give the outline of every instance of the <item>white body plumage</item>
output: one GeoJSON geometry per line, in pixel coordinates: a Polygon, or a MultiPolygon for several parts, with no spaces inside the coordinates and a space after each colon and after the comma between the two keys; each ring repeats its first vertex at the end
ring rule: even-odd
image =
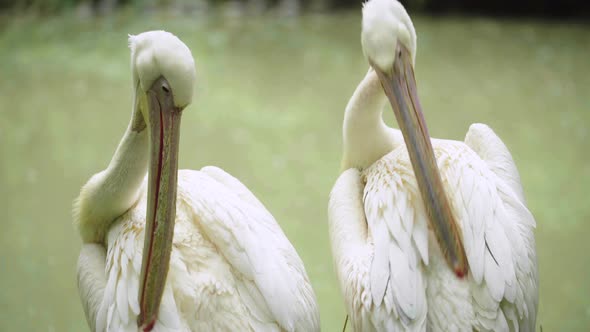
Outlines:
{"type": "MultiPolygon", "coordinates": [[[[148,325],[156,331],[319,331],[319,312],[314,293],[301,260],[272,215],[240,181],[218,168],[209,166],[199,171],[183,170],[178,172],[175,206],[174,232],[168,273],[154,326],[148,325]]],[[[131,122],[108,168],[93,176],[83,188],[75,204],[74,220],[84,241],[78,263],[78,287],[88,323],[92,331],[137,331],[140,311],[141,270],[148,211],[152,208],[148,188],[153,178],[160,192],[167,188],[166,166],[172,155],[175,142],[168,140],[173,129],[166,105],[154,105],[160,119],[150,117],[145,99],[157,93],[167,96],[173,95],[176,104],[171,112],[180,112],[191,100],[195,76],[192,55],[186,46],[173,35],[162,31],[153,31],[130,37],[135,95],[135,102],[131,122]],[[159,134],[160,160],[149,157],[148,147],[158,143],[149,138],[150,121],[159,121],[159,134]],[[146,176],[148,162],[159,167],[157,177],[146,176]],[[165,77],[164,86],[150,87],[158,77],[165,77]]],[[[161,206],[166,194],[156,192],[156,197],[161,206]]]]}
{"type": "MultiPolygon", "coordinates": [[[[315,296],[300,258],[272,216],[243,184],[219,168],[206,167],[200,171],[184,170],[179,172],[176,221],[172,254],[168,279],[155,331],[319,331],[319,317],[315,296]]],[[[116,220],[108,232],[106,244],[106,260],[93,258],[105,255],[105,247],[86,243],[79,260],[79,286],[81,294],[102,292],[102,298],[90,303],[99,294],[89,294],[83,298],[86,314],[95,331],[137,331],[136,320],[139,310],[137,297],[145,227],[147,190],[145,180],[139,198],[132,208],[116,220]]]]}
{"type": "MultiPolygon", "coordinates": [[[[538,281],[534,234],[535,220],[526,207],[518,172],[509,151],[497,135],[487,125],[475,124],[470,127],[464,142],[434,139],[432,143],[443,183],[458,223],[469,265],[467,278],[458,279],[446,263],[429,224],[405,143],[400,131],[386,126],[381,116],[386,99],[377,74],[371,68],[348,103],[345,114],[343,137],[344,142],[343,171],[332,190],[329,205],[329,226],[334,262],[353,330],[359,331],[534,331],[538,300],[538,281]]],[[[367,49],[366,45],[388,33],[394,36],[400,29],[404,32],[399,40],[415,55],[415,33],[409,17],[401,5],[393,0],[370,0],[363,9],[363,50],[374,65],[392,66],[395,48],[380,48],[376,43],[367,49]],[[396,27],[393,31],[381,31],[389,27],[396,27]],[[395,21],[384,24],[387,19],[395,21]]]]}

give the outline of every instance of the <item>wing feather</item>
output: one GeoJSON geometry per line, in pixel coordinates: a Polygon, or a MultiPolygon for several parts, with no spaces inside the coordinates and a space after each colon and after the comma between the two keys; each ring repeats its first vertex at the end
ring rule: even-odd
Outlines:
{"type": "MultiPolygon", "coordinates": [[[[276,331],[279,327],[286,331],[319,331],[319,314],[315,297],[301,260],[270,213],[263,206],[240,182],[219,169],[210,167],[206,170],[211,176],[204,172],[184,171],[179,172],[177,224],[168,282],[162,299],[155,330],[160,331],[188,330],[196,326],[200,329],[211,328],[208,321],[193,315],[207,309],[198,307],[203,302],[195,300],[195,296],[204,292],[221,292],[218,302],[230,309],[237,292],[254,318],[248,323],[243,322],[242,307],[234,308],[236,316],[226,319],[225,326],[243,327],[248,326],[263,331],[276,331]],[[218,262],[211,258],[191,256],[208,251],[195,251],[194,245],[203,245],[195,240],[213,244],[224,257],[215,268],[230,268],[232,272],[224,270],[229,279],[222,281],[223,285],[210,274],[189,271],[184,263],[204,259],[208,262],[218,262]],[[201,239],[204,234],[208,239],[201,239]]],[[[97,331],[136,331],[136,317],[139,312],[138,294],[144,232],[145,211],[140,208],[131,210],[114,222],[107,236],[108,253],[92,261],[93,269],[91,273],[85,258],[78,272],[81,285],[92,289],[98,294],[87,312],[90,327],[97,331]],[[104,278],[98,285],[85,286],[88,282],[84,275],[104,278]]],[[[146,206],[144,194],[135,206],[146,206]]]]}
{"type": "Polygon", "coordinates": [[[127,278],[128,286],[128,301],[130,308],[134,315],[139,315],[140,308],[139,305],[139,280],[133,273],[129,273],[127,278]]]}
{"type": "Polygon", "coordinates": [[[513,258],[515,278],[515,282],[507,297],[514,300],[502,304],[505,312],[511,311],[510,321],[516,323],[515,317],[519,316],[516,330],[527,331],[535,331],[536,314],[538,303],[538,276],[534,234],[533,233],[536,224],[534,218],[525,205],[525,200],[518,170],[507,147],[491,128],[483,124],[474,124],[470,126],[464,142],[482,159],[497,178],[497,191],[505,211],[505,218],[498,219],[505,229],[510,229],[506,234],[513,251],[513,258]],[[517,316],[512,309],[512,306],[516,306],[517,316]]]}
{"type": "Polygon", "coordinates": [[[386,293],[383,301],[384,305],[379,308],[375,308],[371,291],[370,269],[373,256],[374,242],[369,238],[368,227],[363,202],[365,198],[364,184],[359,170],[352,168],[343,172],[336,181],[330,193],[328,213],[330,239],[334,264],[347,311],[350,316],[350,323],[354,331],[374,331],[380,322],[375,322],[373,311],[380,310],[386,318],[392,312],[393,300],[386,293]]]}
{"type": "Polygon", "coordinates": [[[80,296],[88,325],[93,330],[99,331],[96,323],[100,318],[104,318],[105,313],[100,311],[105,288],[107,283],[105,275],[106,250],[102,245],[96,244],[83,244],[80,253],[77,267],[78,287],[80,296]]]}
{"type": "Polygon", "coordinates": [[[510,154],[502,142],[488,126],[476,124],[471,126],[466,138],[467,148],[463,148],[460,143],[456,145],[458,153],[451,162],[459,166],[454,170],[459,173],[446,175],[460,178],[462,200],[465,207],[462,223],[463,227],[471,228],[471,231],[463,229],[463,234],[473,235],[466,247],[471,271],[472,283],[471,287],[477,321],[475,327],[484,330],[513,331],[534,330],[538,293],[538,284],[533,229],[535,224],[534,219],[524,204],[524,198],[518,172],[510,154]]]}
{"type": "Polygon", "coordinates": [[[123,325],[127,325],[129,321],[129,310],[128,299],[126,271],[127,266],[126,265],[126,259],[121,259],[122,265],[123,265],[121,271],[125,271],[118,277],[122,280],[117,283],[116,290],[116,305],[119,319],[123,325]]]}
{"type": "Polygon", "coordinates": [[[408,330],[424,331],[427,312],[423,265],[428,263],[428,232],[425,216],[416,210],[424,206],[420,203],[419,192],[415,191],[417,187],[410,180],[413,176],[410,165],[402,160],[408,159],[406,148],[395,150],[383,157],[363,172],[366,182],[364,197],[364,204],[370,233],[374,242],[374,256],[371,266],[371,290],[375,306],[380,306],[385,297],[385,303],[393,302],[393,311],[389,315],[389,320],[399,320],[390,323],[383,319],[385,326],[395,326],[399,325],[408,330]],[[391,300],[386,298],[391,295],[391,300]]]}
{"type": "Polygon", "coordinates": [[[420,258],[426,267],[429,263],[428,244],[428,233],[427,218],[425,214],[425,209],[421,207],[414,209],[415,214],[414,219],[415,221],[413,229],[412,236],[414,242],[420,254],[420,258]]]}
{"type": "Polygon", "coordinates": [[[512,189],[517,196],[518,200],[524,203],[524,192],[521,183],[520,177],[515,163],[509,151],[503,142],[494,132],[489,126],[480,123],[476,123],[471,125],[466,135],[465,142],[482,160],[484,160],[490,169],[512,189]]]}
{"type": "Polygon", "coordinates": [[[319,331],[319,314],[314,294],[302,262],[295,250],[271,215],[253,196],[239,181],[217,168],[216,176],[212,177],[207,172],[179,171],[179,181],[178,196],[186,200],[196,219],[200,221],[199,226],[220,252],[243,277],[253,282],[265,301],[266,307],[259,311],[269,311],[282,328],[291,331],[319,331]]]}
{"type": "Polygon", "coordinates": [[[388,284],[389,286],[390,270],[390,265],[389,256],[387,256],[390,239],[386,225],[383,223],[370,228],[374,229],[373,237],[375,253],[371,264],[370,281],[371,292],[373,299],[373,301],[376,306],[380,306],[383,300],[388,284]]]}

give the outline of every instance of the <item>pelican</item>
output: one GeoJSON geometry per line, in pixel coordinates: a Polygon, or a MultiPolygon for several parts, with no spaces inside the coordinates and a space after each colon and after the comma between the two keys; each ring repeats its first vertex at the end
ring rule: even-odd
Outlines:
{"type": "Polygon", "coordinates": [[[180,121],[182,112],[191,101],[195,78],[194,62],[190,49],[175,36],[165,31],[152,31],[129,37],[134,94],[134,101],[130,123],[108,167],[95,175],[84,185],[74,207],[74,219],[84,243],[78,261],[78,287],[87,321],[92,331],[203,331],[319,331],[319,315],[315,296],[301,260],[273,217],[259,201],[241,182],[219,168],[208,166],[198,171],[177,169],[180,121]]]}
{"type": "Polygon", "coordinates": [[[394,0],[370,0],[363,5],[361,43],[370,68],[350,99],[344,114],[342,172],[331,191],[328,209],[331,247],[338,279],[352,327],[356,331],[534,331],[538,300],[538,281],[534,234],[535,220],[526,206],[518,172],[510,153],[499,137],[487,125],[471,124],[464,142],[430,138],[422,114],[413,71],[416,49],[416,35],[411,19],[401,4],[394,0]],[[388,127],[382,119],[382,109],[388,99],[401,131],[388,127]]]}

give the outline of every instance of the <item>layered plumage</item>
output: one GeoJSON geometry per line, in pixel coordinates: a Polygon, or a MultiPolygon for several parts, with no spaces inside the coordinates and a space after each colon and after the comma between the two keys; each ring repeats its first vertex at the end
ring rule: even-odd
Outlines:
{"type": "MultiPolygon", "coordinates": [[[[538,281],[534,234],[535,220],[526,207],[519,175],[510,153],[498,136],[485,124],[472,124],[463,142],[431,139],[443,184],[459,227],[469,265],[467,278],[459,279],[448,266],[430,227],[424,205],[404,140],[399,130],[390,128],[383,122],[382,111],[386,98],[376,72],[371,68],[349,101],[345,113],[343,137],[344,141],[343,170],[331,192],[328,212],[332,251],[339,281],[353,329],[359,331],[534,331],[538,300],[538,281]]],[[[402,30],[400,41],[415,55],[415,33],[409,17],[401,5],[393,0],[370,0],[363,9],[363,50],[372,63],[378,62],[387,66],[394,63],[381,53],[389,51],[394,59],[395,43],[389,42],[387,34],[394,36],[402,30]],[[393,47],[380,47],[380,42],[393,44],[393,47]],[[377,54],[377,61],[372,61],[371,54],[377,54]]]]}
{"type": "MultiPolygon", "coordinates": [[[[300,258],[272,216],[248,189],[235,178],[217,167],[206,167],[200,171],[184,170],[179,172],[176,221],[170,271],[155,331],[210,331],[214,330],[241,331],[319,331],[318,310],[314,294],[300,258]]],[[[141,187],[140,198],[131,209],[116,220],[108,232],[106,244],[106,260],[104,260],[104,247],[91,244],[85,246],[79,262],[79,287],[82,294],[102,290],[102,300],[93,302],[88,295],[84,304],[88,319],[95,331],[137,331],[136,318],[139,313],[138,287],[145,227],[146,182],[141,187]]]]}
{"type": "MultiPolygon", "coordinates": [[[[208,166],[199,171],[183,170],[178,172],[175,221],[170,267],[154,331],[319,331],[319,313],[314,293],[301,260],[273,217],[258,199],[239,181],[219,168],[208,166]]],[[[137,318],[140,311],[139,292],[148,203],[147,150],[148,140],[145,125],[141,126],[141,100],[137,98],[130,125],[108,169],[96,175],[84,186],[75,206],[75,221],[79,228],[84,242],[78,263],[78,287],[88,323],[92,331],[137,331],[137,318]]],[[[189,103],[194,76],[191,52],[178,51],[187,47],[175,37],[165,32],[150,32],[131,38],[134,85],[137,89],[136,96],[142,93],[142,87],[152,84],[142,79],[154,80],[162,74],[167,77],[178,101],[189,103]],[[142,40],[142,48],[138,48],[137,40],[142,40]],[[169,68],[168,72],[162,73],[162,68],[169,68]]]]}

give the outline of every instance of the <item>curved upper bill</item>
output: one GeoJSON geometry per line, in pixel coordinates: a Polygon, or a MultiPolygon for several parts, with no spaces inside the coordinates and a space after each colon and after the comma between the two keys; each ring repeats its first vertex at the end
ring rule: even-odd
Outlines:
{"type": "Polygon", "coordinates": [[[439,245],[449,265],[458,277],[462,277],[466,275],[468,268],[467,260],[460,233],[447,196],[444,190],[428,132],[422,113],[418,97],[414,75],[411,55],[402,43],[398,42],[394,64],[391,72],[384,72],[377,67],[371,64],[377,73],[385,93],[389,99],[406,144],[421,195],[424,202],[430,225],[436,236],[439,245]]]}

